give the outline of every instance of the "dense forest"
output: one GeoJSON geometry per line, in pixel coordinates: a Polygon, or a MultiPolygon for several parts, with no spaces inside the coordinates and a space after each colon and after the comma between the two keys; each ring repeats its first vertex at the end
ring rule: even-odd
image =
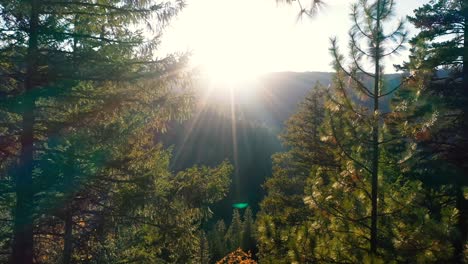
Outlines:
{"type": "MultiPolygon", "coordinates": [[[[190,66],[188,53],[167,54],[160,51],[160,43],[166,29],[191,1],[177,0],[83,0],[79,1],[37,0],[0,0],[0,263],[22,264],[75,263],[243,263],[468,263],[468,91],[467,42],[468,0],[432,0],[414,10],[411,16],[399,20],[393,0],[358,0],[349,5],[350,20],[349,43],[343,43],[332,37],[328,51],[333,58],[333,72],[279,72],[260,75],[254,82],[237,83],[242,89],[224,89],[221,83],[213,84],[190,66]],[[392,67],[385,62],[402,51],[409,46],[409,56],[392,67]],[[412,37],[407,30],[410,24],[418,33],[412,37]]],[[[300,18],[314,17],[328,1],[282,0],[288,5],[298,5],[300,18]]],[[[310,49],[319,54],[327,51],[310,49]]]]}

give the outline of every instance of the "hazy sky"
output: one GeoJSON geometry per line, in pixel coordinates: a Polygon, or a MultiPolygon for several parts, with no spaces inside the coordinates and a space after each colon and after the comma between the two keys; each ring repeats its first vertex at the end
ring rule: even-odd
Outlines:
{"type": "MultiPolygon", "coordinates": [[[[214,74],[228,79],[228,74],[245,75],[277,71],[331,71],[330,63],[332,59],[328,51],[329,45],[329,37],[336,36],[343,50],[347,47],[347,33],[351,25],[349,17],[350,4],[356,2],[348,0],[326,0],[327,6],[315,18],[311,19],[306,17],[299,21],[297,17],[298,9],[296,5],[290,6],[282,4],[277,4],[275,0],[187,0],[188,5],[165,32],[162,45],[163,50],[168,52],[187,51],[193,51],[192,66],[202,65],[214,74]]],[[[396,5],[397,15],[395,19],[411,14],[414,9],[429,1],[427,0],[399,0],[396,5]]],[[[405,51],[402,56],[392,58],[391,63],[399,63],[409,54],[405,51]]],[[[387,72],[392,71],[394,67],[387,67],[387,72]]],[[[409,27],[410,32],[414,35],[415,31],[409,27]]]]}

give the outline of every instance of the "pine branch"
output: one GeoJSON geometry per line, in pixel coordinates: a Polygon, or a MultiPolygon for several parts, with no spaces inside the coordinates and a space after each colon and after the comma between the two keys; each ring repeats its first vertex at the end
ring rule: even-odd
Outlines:
{"type": "Polygon", "coordinates": [[[74,1],[67,2],[53,1],[44,1],[43,3],[44,5],[55,6],[53,5],[62,6],[68,6],[73,5],[87,7],[95,7],[107,9],[121,12],[122,13],[144,13],[153,12],[164,7],[162,4],[151,6],[152,7],[146,9],[130,8],[118,7],[114,5],[108,5],[97,3],[84,2],[74,1]]]}
{"type": "Polygon", "coordinates": [[[332,134],[336,141],[336,144],[345,155],[347,157],[353,161],[359,166],[365,170],[370,173],[372,173],[372,171],[366,166],[361,162],[348,153],[344,148],[340,142],[340,140],[337,136],[334,124],[333,125],[333,120],[330,120],[330,122],[332,130],[332,134]]]}
{"type": "MultiPolygon", "coordinates": [[[[381,94],[377,97],[381,98],[389,95],[393,93],[400,88],[407,82],[404,80],[405,81],[400,82],[400,84],[395,87],[391,89],[387,92],[383,94],[381,94]]],[[[407,80],[413,76],[410,76],[406,78],[406,80],[407,80]]]]}
{"type": "Polygon", "coordinates": [[[375,75],[371,73],[370,73],[363,69],[364,68],[360,65],[359,60],[360,59],[356,57],[356,53],[355,55],[354,52],[351,52],[351,55],[353,59],[354,63],[354,64],[359,71],[364,74],[372,78],[375,78],[375,75]]]}
{"type": "Polygon", "coordinates": [[[352,10],[353,10],[351,15],[354,21],[354,26],[361,34],[369,39],[372,39],[372,36],[368,34],[363,30],[359,24],[360,24],[357,19],[358,15],[359,15],[357,10],[359,5],[355,4],[352,6],[352,10]]]}
{"type": "Polygon", "coordinates": [[[332,54],[335,58],[335,62],[336,66],[348,76],[356,82],[358,87],[363,93],[372,98],[374,98],[375,95],[360,81],[353,75],[350,73],[342,66],[340,58],[341,56],[337,53],[336,40],[337,39],[331,39],[332,43],[332,54]]]}
{"type": "Polygon", "coordinates": [[[350,45],[352,50],[355,49],[359,52],[368,57],[373,58],[375,57],[375,55],[369,54],[360,48],[355,39],[355,34],[351,32],[349,33],[350,39],[350,45]]]}

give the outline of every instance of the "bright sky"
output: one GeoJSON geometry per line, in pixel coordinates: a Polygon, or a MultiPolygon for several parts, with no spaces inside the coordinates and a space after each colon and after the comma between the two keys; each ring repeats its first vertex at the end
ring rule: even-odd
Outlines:
{"type": "MultiPolygon", "coordinates": [[[[230,75],[245,76],[268,72],[287,71],[332,71],[330,64],[332,59],[328,51],[330,45],[329,37],[336,36],[343,50],[347,47],[347,33],[351,25],[349,17],[350,5],[355,1],[345,0],[326,0],[327,6],[313,19],[306,17],[298,21],[297,17],[298,9],[296,5],[277,4],[275,0],[187,0],[188,5],[167,29],[162,42],[163,50],[169,52],[192,51],[193,56],[191,62],[193,66],[202,66],[214,75],[227,79],[230,75]]],[[[399,0],[396,5],[397,15],[395,19],[411,14],[414,9],[430,0],[399,0]]],[[[394,57],[390,63],[399,63],[409,55],[405,51],[402,56],[394,57]]],[[[387,67],[387,72],[391,72],[394,67],[387,67]]],[[[410,28],[411,36],[416,32],[410,28]]]]}

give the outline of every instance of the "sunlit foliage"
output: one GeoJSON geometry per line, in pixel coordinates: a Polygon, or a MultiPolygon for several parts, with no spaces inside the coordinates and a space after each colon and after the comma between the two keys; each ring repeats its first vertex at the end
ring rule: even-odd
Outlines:
{"type": "Polygon", "coordinates": [[[210,217],[209,205],[223,198],[228,190],[231,167],[227,162],[214,168],[194,167],[175,174],[169,168],[171,154],[157,142],[156,133],[166,131],[169,120],[182,120],[188,118],[192,100],[187,91],[189,79],[184,69],[186,60],[184,55],[161,57],[156,53],[162,30],[184,5],[184,1],[91,1],[71,2],[30,0],[32,1],[0,1],[0,52],[1,56],[0,117],[0,179],[1,249],[0,262],[10,259],[12,263],[111,263],[126,262],[151,263],[159,262],[188,263],[195,260],[203,243],[199,230],[200,223],[210,217]]]}
{"type": "Polygon", "coordinates": [[[257,262],[253,260],[251,254],[249,253],[244,252],[242,249],[238,248],[238,249],[230,253],[222,259],[216,262],[216,264],[256,264],[257,262]]]}

